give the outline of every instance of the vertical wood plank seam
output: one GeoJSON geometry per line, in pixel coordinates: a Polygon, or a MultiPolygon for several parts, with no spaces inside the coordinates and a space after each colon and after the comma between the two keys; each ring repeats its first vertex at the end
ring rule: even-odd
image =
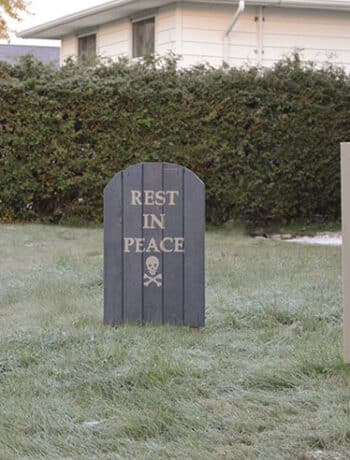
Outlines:
{"type": "Polygon", "coordinates": [[[182,256],[182,262],[183,266],[182,273],[182,286],[183,284],[182,293],[182,325],[186,324],[185,323],[185,279],[186,273],[185,273],[186,250],[185,229],[185,203],[186,199],[185,180],[185,175],[186,171],[184,167],[182,167],[182,188],[183,192],[182,201],[182,236],[184,239],[184,244],[185,250],[182,256]]]}
{"type": "MultiPolygon", "coordinates": [[[[144,325],[145,323],[144,292],[144,283],[143,279],[144,267],[145,262],[144,259],[144,255],[142,255],[141,258],[141,287],[142,285],[141,294],[141,324],[144,325]]],[[[144,165],[142,162],[141,169],[141,184],[142,198],[144,197],[144,165]]],[[[143,240],[144,236],[143,220],[144,212],[144,199],[142,199],[142,204],[141,223],[141,237],[143,240]]]]}
{"type": "Polygon", "coordinates": [[[205,279],[206,275],[206,271],[205,260],[206,260],[205,253],[205,249],[206,227],[206,190],[203,183],[204,191],[204,200],[203,207],[204,205],[203,211],[204,215],[202,216],[203,222],[203,226],[204,226],[202,234],[203,236],[202,248],[203,260],[203,275],[202,279],[203,287],[202,285],[203,299],[202,309],[203,319],[203,323],[201,326],[205,327],[205,312],[206,292],[205,279]]]}
{"type": "Polygon", "coordinates": [[[124,295],[124,260],[124,249],[123,251],[124,244],[123,246],[124,240],[124,171],[122,171],[121,174],[121,229],[121,262],[122,268],[121,266],[122,271],[121,276],[121,318],[123,324],[125,320],[124,295]]]}
{"type": "MultiPolygon", "coordinates": [[[[164,293],[164,289],[165,281],[164,276],[165,272],[164,268],[164,252],[162,252],[162,275],[163,279],[162,286],[162,324],[164,324],[165,320],[165,312],[164,297],[165,299],[164,293]]],[[[162,162],[162,191],[164,191],[164,162],[162,162]]],[[[164,204],[163,203],[161,213],[164,214],[165,212],[164,208],[164,204]]],[[[162,228],[162,239],[164,239],[164,228],[162,228]]]]}

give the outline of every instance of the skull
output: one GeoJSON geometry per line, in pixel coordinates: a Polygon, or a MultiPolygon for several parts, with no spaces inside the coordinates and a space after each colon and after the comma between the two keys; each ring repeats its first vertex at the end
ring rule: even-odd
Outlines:
{"type": "Polygon", "coordinates": [[[147,258],[146,262],[146,266],[150,274],[150,275],[155,276],[157,273],[159,266],[159,262],[158,258],[154,256],[151,256],[147,258]]]}

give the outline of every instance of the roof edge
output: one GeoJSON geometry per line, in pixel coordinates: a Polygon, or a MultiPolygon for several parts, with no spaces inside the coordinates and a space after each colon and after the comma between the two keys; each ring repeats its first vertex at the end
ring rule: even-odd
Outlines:
{"type": "Polygon", "coordinates": [[[71,22],[91,16],[98,13],[108,11],[109,9],[113,9],[117,7],[136,2],[136,0],[115,0],[105,3],[67,15],[61,17],[47,22],[31,28],[16,33],[16,36],[20,38],[33,38],[35,34],[42,33],[48,30],[58,26],[64,25],[71,22]]]}
{"type": "MultiPolygon", "coordinates": [[[[100,13],[106,12],[117,8],[137,3],[137,0],[114,0],[68,15],[64,16],[28,29],[19,32],[15,35],[20,38],[34,38],[61,39],[63,35],[55,35],[45,36],[44,34],[55,28],[67,25],[94,15],[100,13]]],[[[262,6],[311,9],[315,9],[339,11],[350,11],[350,1],[338,0],[250,0],[246,0],[246,6],[262,6]]],[[[238,0],[216,0],[215,2],[208,0],[194,0],[187,2],[181,0],[181,3],[200,4],[209,4],[212,6],[226,6],[230,5],[234,7],[238,4],[238,0]]],[[[179,3],[175,0],[164,0],[164,5],[171,3],[179,3]]],[[[126,15],[119,18],[128,17],[126,15]]]]}

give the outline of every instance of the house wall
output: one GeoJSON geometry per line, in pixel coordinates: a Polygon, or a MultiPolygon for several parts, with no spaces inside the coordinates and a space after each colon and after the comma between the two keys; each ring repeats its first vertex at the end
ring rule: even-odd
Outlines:
{"type": "Polygon", "coordinates": [[[115,59],[122,56],[129,56],[129,48],[131,39],[130,34],[130,21],[126,19],[123,20],[100,26],[96,33],[97,45],[97,55],[108,58],[115,59]]]}
{"type": "MultiPolygon", "coordinates": [[[[95,31],[91,31],[91,33],[96,33],[96,37],[97,55],[102,57],[115,59],[120,56],[129,56],[129,47],[131,39],[130,35],[130,21],[126,18],[125,20],[109,23],[98,27],[95,31]]],[[[63,37],[61,43],[61,65],[69,58],[77,59],[78,55],[78,38],[81,34],[78,33],[76,36],[63,37]]]]}
{"type": "Polygon", "coordinates": [[[78,53],[78,41],[77,37],[73,36],[69,36],[67,37],[63,37],[61,43],[61,53],[60,57],[61,65],[69,58],[73,58],[77,57],[78,53]]]}
{"type": "Polygon", "coordinates": [[[206,62],[214,66],[220,66],[224,58],[231,65],[255,64],[257,59],[256,52],[256,36],[255,7],[248,7],[240,17],[231,35],[231,39],[225,43],[224,40],[225,33],[230,25],[237,6],[235,4],[232,8],[194,7],[186,6],[182,8],[182,16],[181,21],[182,29],[181,33],[182,39],[182,47],[179,51],[183,58],[182,65],[186,66],[206,62]]]}
{"type": "MultiPolygon", "coordinates": [[[[236,7],[227,7],[193,6],[180,3],[161,8],[155,13],[156,21],[156,53],[162,55],[171,51],[182,56],[180,65],[184,67],[205,62],[215,66],[221,65],[224,59],[229,65],[238,66],[263,65],[270,66],[285,56],[289,56],[297,49],[303,60],[312,60],[317,63],[330,62],[342,65],[350,71],[350,13],[318,10],[257,7],[247,7],[238,20],[228,40],[224,40],[225,32],[231,23],[236,7]]],[[[131,57],[132,49],[132,24],[130,18],[101,26],[97,30],[97,51],[99,55],[115,59],[121,56],[131,57]]],[[[73,36],[62,39],[61,61],[78,54],[78,38],[73,36]]]]}
{"type": "Polygon", "coordinates": [[[316,10],[300,9],[248,7],[239,19],[230,35],[230,41],[224,46],[223,37],[231,22],[235,9],[204,8],[185,6],[182,10],[182,53],[184,66],[205,61],[214,66],[221,64],[223,59],[231,65],[237,66],[244,65],[256,65],[260,63],[266,66],[270,66],[285,56],[289,56],[297,49],[304,61],[312,60],[319,64],[327,61],[345,66],[350,71],[350,13],[316,10]]]}
{"type": "Polygon", "coordinates": [[[174,6],[170,6],[161,8],[156,16],[155,24],[156,30],[156,41],[155,48],[157,54],[162,55],[172,52],[175,53],[176,51],[177,29],[177,8],[174,6]]]}
{"type": "Polygon", "coordinates": [[[318,10],[296,9],[266,8],[265,12],[264,31],[264,54],[263,59],[264,65],[271,65],[285,55],[289,55],[296,49],[300,50],[300,54],[303,60],[311,60],[317,63],[322,63],[327,61],[341,65],[350,70],[350,13],[345,12],[323,11],[318,10]]]}
{"type": "MultiPolygon", "coordinates": [[[[103,57],[109,58],[114,60],[121,56],[131,57],[132,53],[132,23],[130,17],[121,21],[117,21],[102,25],[96,30],[97,50],[97,55],[103,57]]],[[[159,8],[155,16],[155,32],[156,30],[155,45],[156,53],[161,55],[169,53],[171,51],[175,52],[176,44],[176,6],[159,8]]],[[[63,63],[67,58],[71,57],[76,58],[78,55],[78,37],[71,36],[62,38],[61,51],[61,62],[63,63]]],[[[138,19],[142,19],[141,15],[138,19]]]]}

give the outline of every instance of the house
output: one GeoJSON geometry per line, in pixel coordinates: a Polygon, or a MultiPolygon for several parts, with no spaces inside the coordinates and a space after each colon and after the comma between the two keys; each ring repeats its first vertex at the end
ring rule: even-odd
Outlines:
{"type": "Polygon", "coordinates": [[[11,64],[15,64],[20,57],[27,55],[31,55],[45,64],[49,64],[51,63],[58,67],[60,60],[60,47],[34,46],[10,45],[0,44],[0,60],[11,64]]]}
{"type": "Polygon", "coordinates": [[[331,62],[350,70],[350,0],[239,0],[202,0],[182,1],[160,0],[115,0],[23,31],[18,35],[23,38],[58,39],[62,40],[61,53],[61,64],[70,56],[86,63],[92,61],[96,55],[116,59],[122,56],[137,58],[152,53],[163,55],[172,52],[183,57],[180,62],[183,67],[205,62],[218,67],[224,62],[234,66],[249,65],[270,66],[283,57],[292,54],[296,49],[303,60],[311,60],[317,63],[331,62]]]}

